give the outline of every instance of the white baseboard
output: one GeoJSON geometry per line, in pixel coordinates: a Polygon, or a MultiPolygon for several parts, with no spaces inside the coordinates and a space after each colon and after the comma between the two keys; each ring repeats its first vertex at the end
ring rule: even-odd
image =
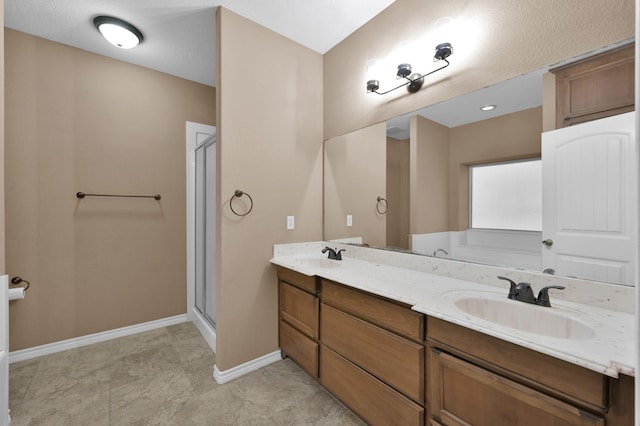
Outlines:
{"type": "Polygon", "coordinates": [[[9,364],[71,349],[130,335],[185,322],[187,321],[187,314],[182,314],[175,316],[161,319],[107,331],[61,341],[34,347],[11,352],[9,354],[9,364]]]}
{"type": "Polygon", "coordinates": [[[224,371],[219,371],[217,364],[214,367],[213,376],[217,383],[223,384],[249,373],[270,364],[281,360],[281,351],[278,350],[271,353],[224,371]]]}
{"type": "Polygon", "coordinates": [[[188,316],[189,320],[192,321],[202,336],[214,353],[216,353],[216,332],[207,321],[203,318],[201,314],[194,309],[192,309],[188,316]]]}

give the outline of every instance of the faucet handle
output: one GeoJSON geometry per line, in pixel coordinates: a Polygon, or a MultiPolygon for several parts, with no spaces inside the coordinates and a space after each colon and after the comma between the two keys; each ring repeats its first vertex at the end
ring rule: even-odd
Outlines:
{"type": "Polygon", "coordinates": [[[550,289],[556,289],[563,290],[566,288],[563,286],[559,286],[551,285],[553,286],[548,286],[541,289],[536,300],[536,304],[541,305],[539,306],[551,307],[548,291],[550,289]]]}
{"type": "Polygon", "coordinates": [[[508,297],[510,299],[517,300],[516,285],[514,281],[507,277],[503,276],[497,276],[498,279],[505,280],[509,282],[510,283],[510,287],[508,297]]]}
{"type": "Polygon", "coordinates": [[[338,260],[342,260],[342,255],[340,254],[344,251],[346,251],[346,249],[341,249],[336,251],[336,258],[334,259],[338,260]]]}

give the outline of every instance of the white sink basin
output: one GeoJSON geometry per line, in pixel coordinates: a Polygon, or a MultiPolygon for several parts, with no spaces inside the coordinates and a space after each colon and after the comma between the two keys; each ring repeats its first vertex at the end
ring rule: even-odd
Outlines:
{"type": "Polygon", "coordinates": [[[530,333],[551,337],[574,340],[586,340],[592,338],[595,334],[594,330],[587,325],[562,313],[558,313],[551,308],[534,305],[507,299],[498,299],[478,297],[465,297],[455,301],[455,307],[473,316],[488,322],[530,333]]]}
{"type": "Polygon", "coordinates": [[[300,266],[314,268],[331,268],[338,267],[341,261],[326,259],[328,258],[301,258],[295,260],[300,266]]]}

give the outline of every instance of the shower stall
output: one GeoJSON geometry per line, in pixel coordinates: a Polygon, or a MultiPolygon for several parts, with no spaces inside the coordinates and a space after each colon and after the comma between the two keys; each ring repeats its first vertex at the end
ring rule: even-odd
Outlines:
{"type": "Polygon", "coordinates": [[[187,293],[187,318],[194,323],[215,353],[216,335],[215,331],[216,321],[216,214],[216,127],[187,122],[187,293]]]}

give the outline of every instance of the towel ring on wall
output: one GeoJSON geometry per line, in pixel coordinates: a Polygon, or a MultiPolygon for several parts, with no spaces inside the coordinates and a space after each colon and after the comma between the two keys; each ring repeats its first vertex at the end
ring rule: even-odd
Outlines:
{"type": "Polygon", "coordinates": [[[22,283],[26,283],[27,284],[26,287],[23,287],[25,292],[27,291],[30,286],[30,285],[29,281],[25,280],[18,276],[11,278],[11,284],[16,285],[18,285],[22,283]]]}
{"type": "Polygon", "coordinates": [[[383,215],[387,213],[388,207],[388,203],[386,199],[378,196],[377,198],[376,209],[378,213],[383,215]],[[384,202],[384,211],[382,211],[380,210],[380,206],[381,202],[384,202]]]}
{"type": "Polygon", "coordinates": [[[245,216],[249,214],[252,210],[253,206],[253,201],[251,196],[247,193],[240,190],[236,189],[234,193],[229,202],[229,206],[231,210],[235,215],[240,216],[245,216]],[[234,198],[239,198],[243,196],[244,195],[245,195],[249,198],[250,202],[250,206],[247,212],[246,212],[242,214],[235,211],[232,204],[234,198]]]}

